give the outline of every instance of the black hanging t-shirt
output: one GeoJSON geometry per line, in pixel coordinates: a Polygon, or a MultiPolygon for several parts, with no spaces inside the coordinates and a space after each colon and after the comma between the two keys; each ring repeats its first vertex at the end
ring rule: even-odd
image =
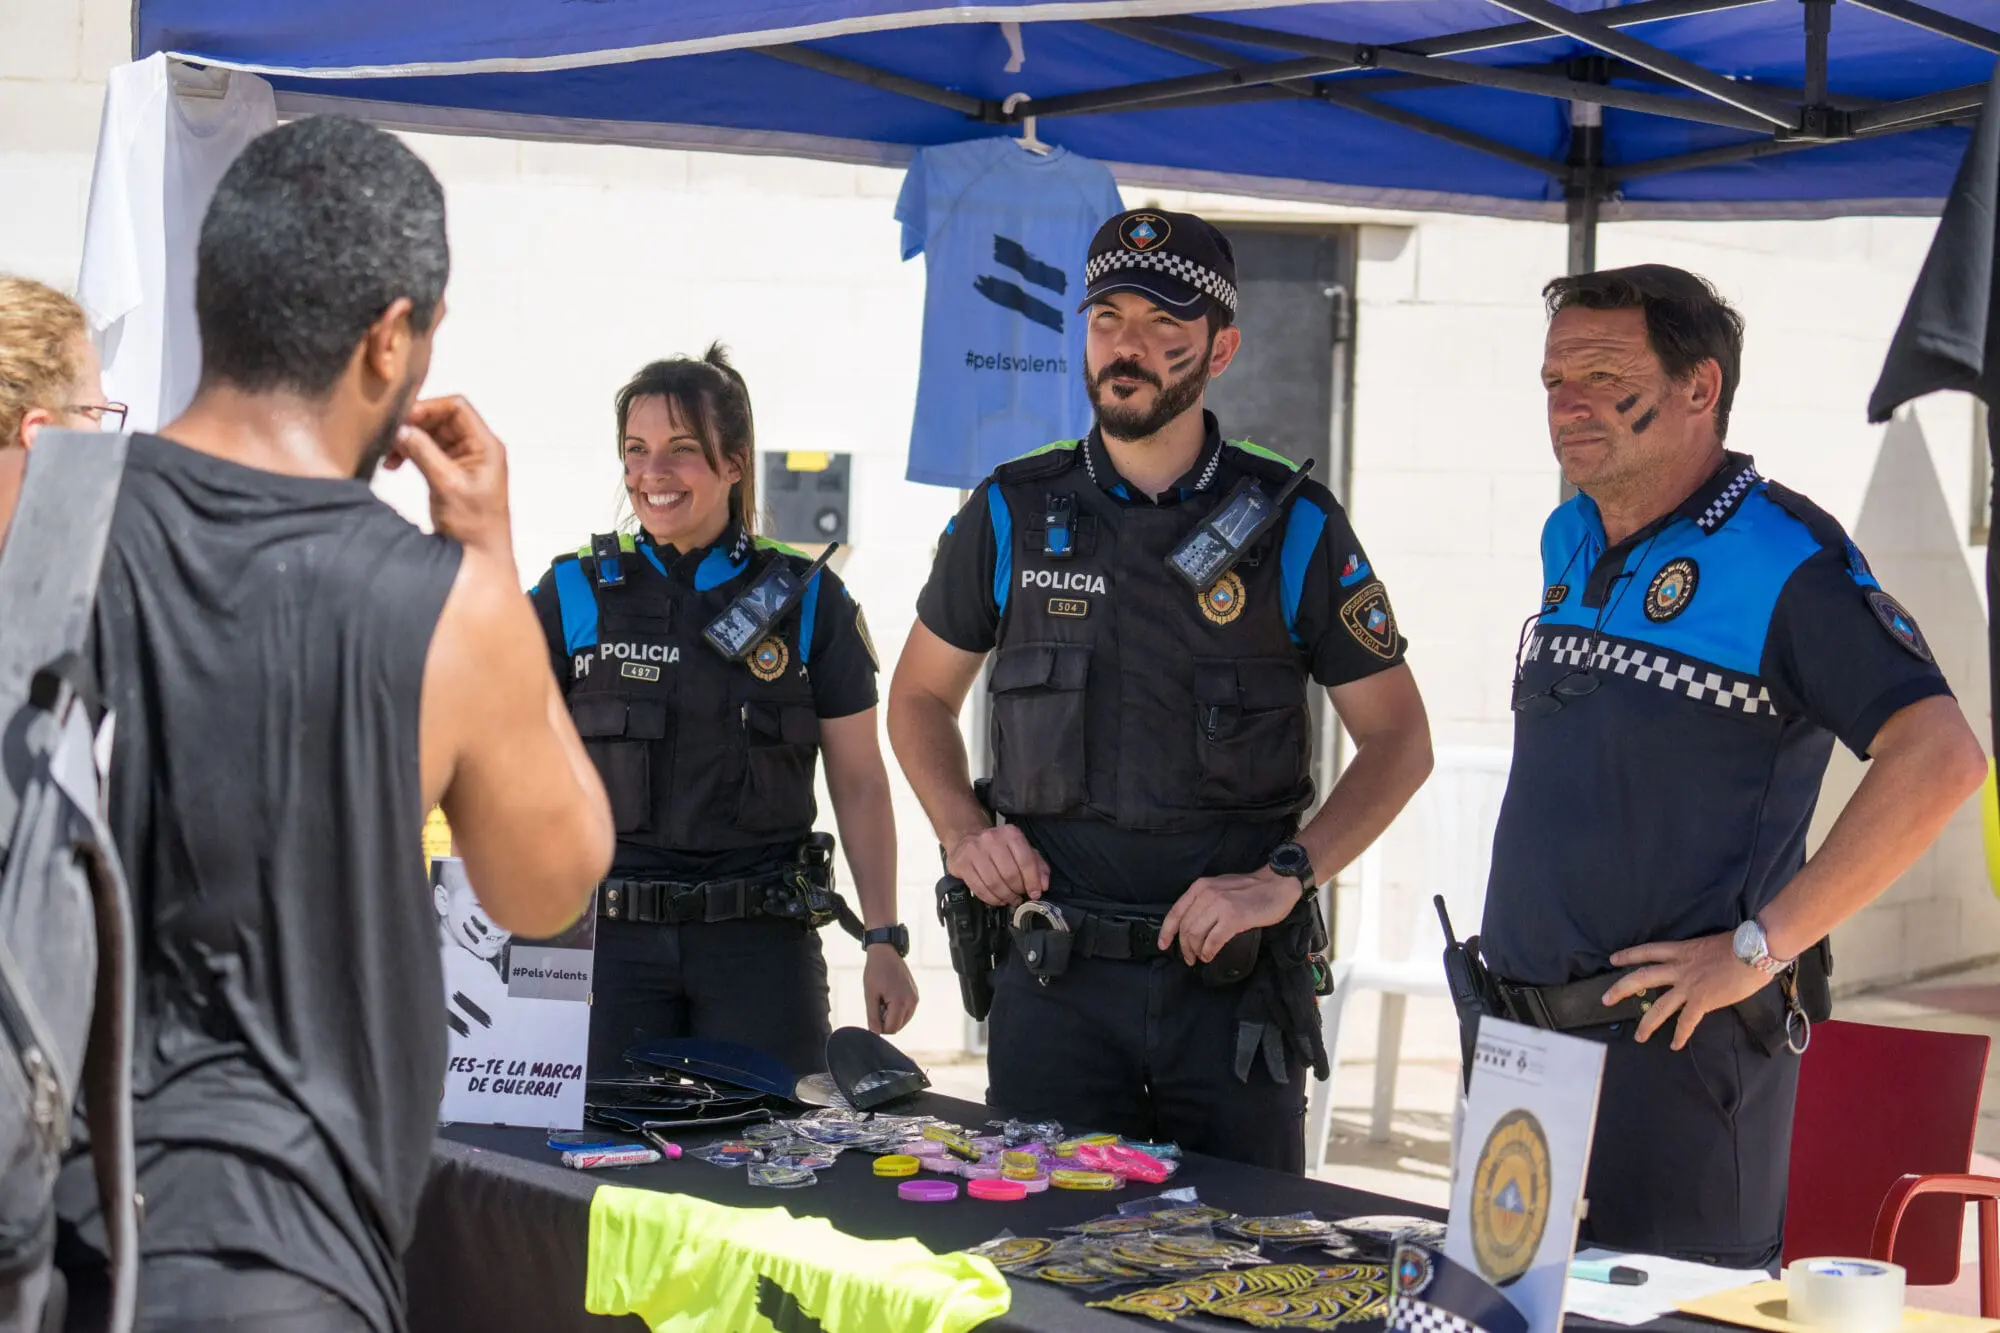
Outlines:
{"type": "MultiPolygon", "coordinates": [[[[237,465],[151,436],[133,439],[92,624],[100,683],[115,714],[110,821],[130,879],[141,960],[134,1078],[143,1254],[227,1253],[252,1257],[328,1287],[384,1331],[403,1327],[403,1266],[427,1169],[447,1054],[436,924],[422,858],[419,704],[430,639],[462,560],[458,544],[421,533],[357,482],[289,477],[237,465]]],[[[104,1239],[88,1155],[79,1145],[59,1184],[64,1267],[100,1263],[104,1239]]]]}

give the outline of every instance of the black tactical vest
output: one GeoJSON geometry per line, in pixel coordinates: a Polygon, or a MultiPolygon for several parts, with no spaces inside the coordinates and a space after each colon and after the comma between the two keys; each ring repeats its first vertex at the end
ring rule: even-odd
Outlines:
{"type": "MultiPolygon", "coordinates": [[[[1038,452],[997,469],[989,495],[996,536],[995,594],[1004,600],[990,679],[995,808],[1010,817],[1099,815],[1124,829],[1179,831],[1213,823],[1219,815],[1274,820],[1306,810],[1312,798],[1305,656],[1293,641],[1281,602],[1279,552],[1290,510],[1206,596],[1199,596],[1163,563],[1170,551],[1225,498],[1220,485],[1172,506],[1122,505],[1086,476],[1074,444],[1038,452]],[[1072,555],[1051,555],[1047,535],[1050,497],[1073,497],[1072,555]]],[[[1289,475],[1289,465],[1228,445],[1233,463],[1275,492],[1289,475]]]]}
{"type": "Polygon", "coordinates": [[[810,561],[794,549],[761,539],[719,543],[699,563],[686,559],[671,577],[657,566],[658,553],[624,535],[617,563],[622,583],[602,587],[589,548],[555,562],[555,582],[572,663],[567,702],[578,731],[608,790],[619,840],[672,851],[730,851],[806,836],[815,821],[814,779],[820,730],[808,673],[809,648],[820,585],[816,574],[800,604],[742,663],[727,662],[703,637],[702,630],[774,560],[792,560],[801,572],[810,561]]]}

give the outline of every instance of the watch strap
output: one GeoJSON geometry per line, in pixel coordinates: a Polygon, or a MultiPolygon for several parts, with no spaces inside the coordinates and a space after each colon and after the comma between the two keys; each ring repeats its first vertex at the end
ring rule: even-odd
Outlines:
{"type": "Polygon", "coordinates": [[[909,938],[907,927],[902,923],[896,923],[891,925],[864,930],[861,941],[865,949],[876,944],[889,944],[895,949],[899,957],[907,957],[909,938]]]}

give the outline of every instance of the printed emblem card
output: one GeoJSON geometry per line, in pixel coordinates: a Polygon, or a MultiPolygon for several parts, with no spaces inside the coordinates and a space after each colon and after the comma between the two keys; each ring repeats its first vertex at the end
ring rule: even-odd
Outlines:
{"type": "Polygon", "coordinates": [[[438,857],[432,860],[431,883],[439,924],[450,1056],[439,1114],[440,1121],[494,1124],[535,1128],[580,1129],[582,1125],[596,921],[594,898],[574,925],[557,937],[538,941],[513,937],[486,915],[458,857],[438,857]]]}
{"type": "Polygon", "coordinates": [[[1576,1236],[1603,1071],[1604,1049],[1599,1043],[1488,1017],[1482,1019],[1453,1184],[1445,1255],[1501,1289],[1526,1318],[1530,1333],[1559,1333],[1566,1282],[1576,1236]]]}

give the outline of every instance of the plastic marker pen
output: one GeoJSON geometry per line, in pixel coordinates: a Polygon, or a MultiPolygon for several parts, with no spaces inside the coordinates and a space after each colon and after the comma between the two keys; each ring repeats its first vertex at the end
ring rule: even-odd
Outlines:
{"type": "Polygon", "coordinates": [[[1569,1269],[1570,1275],[1581,1280],[1621,1286],[1637,1286],[1646,1284],[1648,1276],[1643,1270],[1606,1261],[1578,1261],[1572,1262],[1569,1269]]]}

